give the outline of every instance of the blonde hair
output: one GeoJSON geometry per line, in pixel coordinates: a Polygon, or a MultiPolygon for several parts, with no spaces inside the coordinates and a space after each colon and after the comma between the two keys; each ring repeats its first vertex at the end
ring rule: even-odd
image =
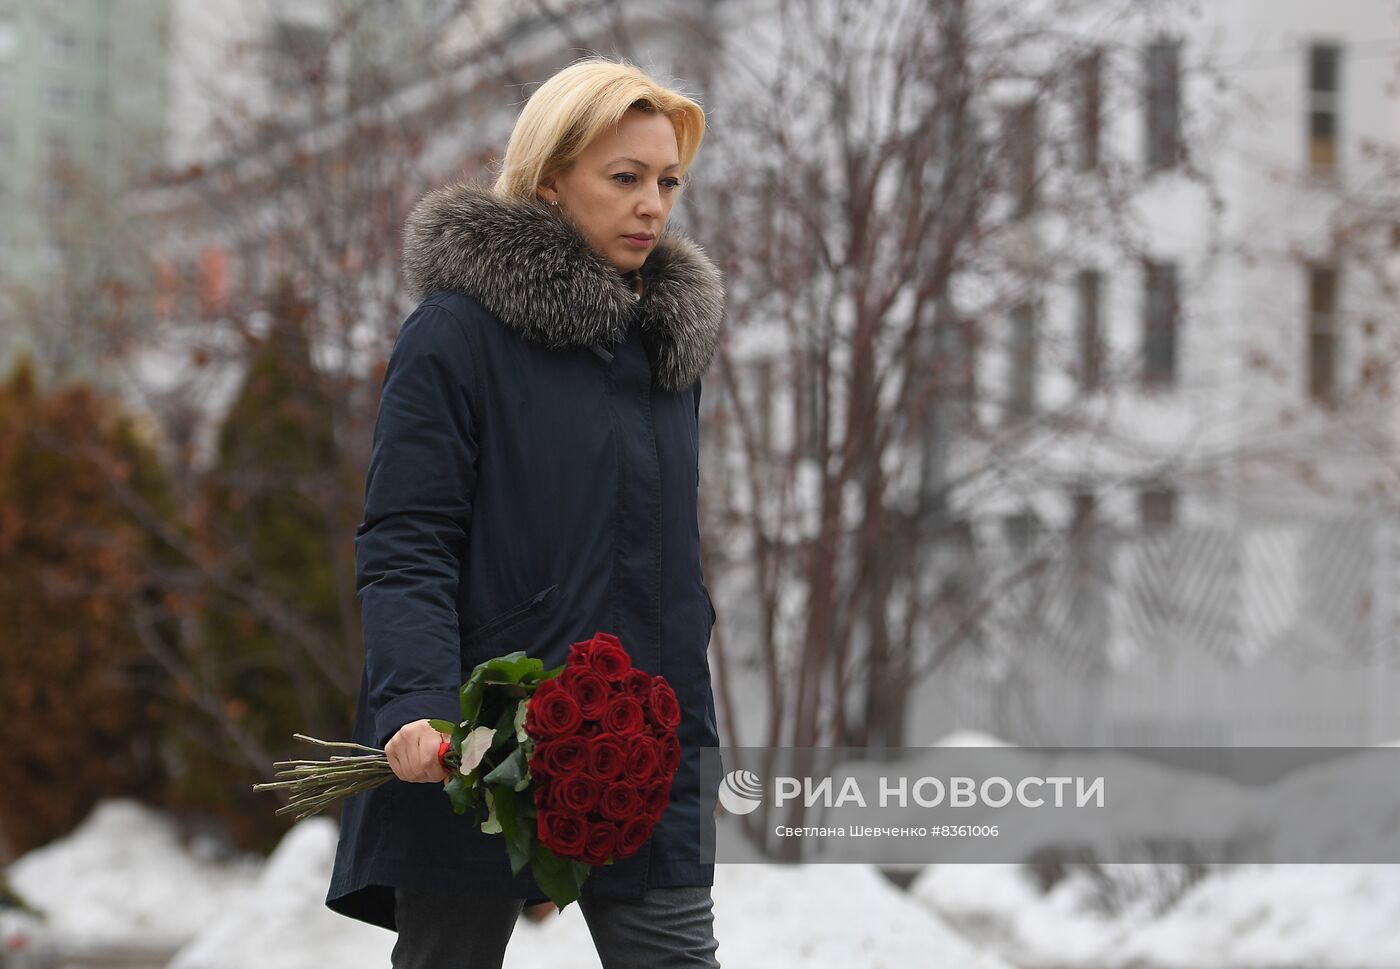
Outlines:
{"type": "Polygon", "coordinates": [[[593,55],[561,69],[542,84],[528,100],[513,128],[493,191],[497,196],[529,200],[537,198],[537,191],[543,180],[570,168],[587,146],[604,130],[617,124],[630,108],[664,115],[674,124],[682,176],[689,168],[703,138],[706,123],[703,109],[696,101],[653,80],[634,64],[593,55]]]}

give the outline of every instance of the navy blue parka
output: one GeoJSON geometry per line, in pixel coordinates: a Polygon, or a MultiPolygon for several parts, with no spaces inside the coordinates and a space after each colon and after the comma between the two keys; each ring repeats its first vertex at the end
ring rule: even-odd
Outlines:
{"type": "MultiPolygon", "coordinates": [[[[717,347],[724,299],[719,272],[699,247],[671,229],[663,233],[639,273],[629,280],[594,252],[567,218],[542,202],[502,199],[476,184],[459,183],[428,193],[413,210],[405,228],[404,271],[411,294],[421,301],[398,333],[383,383],[355,552],[366,656],[352,739],[381,749],[401,726],[424,717],[459,721],[458,687],[481,660],[521,648],[551,667],[563,663],[570,644],[604,630],[618,635],[638,668],[666,676],[680,698],[682,758],[667,810],[639,854],[593,871],[583,893],[633,899],[650,887],[713,884],[713,867],[700,858],[701,809],[698,747],[719,745],[707,653],[715,612],[702,575],[697,511],[699,382],[717,347]]],[[[501,836],[482,834],[469,815],[455,815],[441,784],[394,781],[346,800],[327,906],[345,915],[394,929],[394,887],[543,899],[527,868],[513,877],[501,836]]]]}

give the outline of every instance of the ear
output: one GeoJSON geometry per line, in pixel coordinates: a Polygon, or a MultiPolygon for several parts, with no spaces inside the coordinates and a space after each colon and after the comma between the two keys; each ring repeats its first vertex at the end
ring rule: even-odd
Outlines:
{"type": "Polygon", "coordinates": [[[559,194],[555,184],[555,177],[551,175],[548,179],[542,180],[537,188],[537,196],[547,202],[554,201],[559,199],[559,194]]]}

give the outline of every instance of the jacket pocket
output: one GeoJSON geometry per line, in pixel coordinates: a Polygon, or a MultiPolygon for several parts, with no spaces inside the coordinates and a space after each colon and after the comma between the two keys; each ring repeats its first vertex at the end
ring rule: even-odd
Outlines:
{"type": "Polygon", "coordinates": [[[475,628],[462,639],[462,646],[466,647],[481,643],[500,634],[537,614],[550,610],[557,604],[559,585],[554,583],[475,628]]]}

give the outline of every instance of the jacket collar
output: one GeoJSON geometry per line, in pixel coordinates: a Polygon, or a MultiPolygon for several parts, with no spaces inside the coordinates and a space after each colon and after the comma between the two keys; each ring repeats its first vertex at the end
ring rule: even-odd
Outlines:
{"type": "Polygon", "coordinates": [[[465,292],[524,339],[553,349],[623,341],[634,315],[653,368],[654,381],[664,390],[677,391],[691,386],[709,366],[717,347],[724,302],[721,274],[699,246],[672,229],[664,230],[639,273],[643,289],[638,298],[632,283],[591,248],[576,228],[562,214],[542,202],[500,198],[486,187],[460,181],[427,193],[413,208],[404,226],[403,271],[410,296],[419,302],[441,289],[465,292]]]}

